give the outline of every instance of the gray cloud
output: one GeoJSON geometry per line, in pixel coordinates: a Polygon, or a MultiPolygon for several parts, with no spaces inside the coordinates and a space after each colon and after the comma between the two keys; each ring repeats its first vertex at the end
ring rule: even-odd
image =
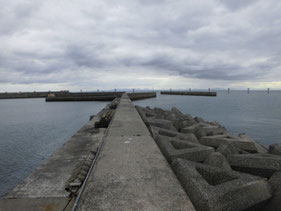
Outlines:
{"type": "Polygon", "coordinates": [[[232,10],[236,10],[247,7],[256,2],[256,0],[220,0],[221,2],[221,3],[225,4],[228,8],[232,10]]]}
{"type": "Polygon", "coordinates": [[[0,89],[7,84],[47,84],[51,83],[72,85],[91,88],[91,84],[107,87],[112,85],[119,86],[128,81],[131,76],[137,80],[130,83],[134,86],[145,84],[139,80],[145,74],[152,78],[151,86],[164,85],[159,78],[158,82],[156,76],[163,77],[177,76],[188,82],[194,80],[200,85],[200,79],[203,87],[207,79],[210,84],[214,81],[222,81],[221,85],[246,81],[275,81],[280,77],[281,41],[280,14],[281,2],[277,0],[260,1],[248,0],[216,0],[206,1],[202,0],[180,1],[161,0],[139,1],[120,0],[112,4],[110,0],[100,1],[76,0],[71,2],[62,0],[56,3],[52,1],[40,1],[36,3],[30,0],[12,0],[7,3],[0,0],[3,7],[0,11],[0,89]],[[101,74],[107,75],[111,81],[102,80],[101,74]]]}

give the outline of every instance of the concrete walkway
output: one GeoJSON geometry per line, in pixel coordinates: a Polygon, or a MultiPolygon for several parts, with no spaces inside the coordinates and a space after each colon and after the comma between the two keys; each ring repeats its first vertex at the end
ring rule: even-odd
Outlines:
{"type": "Polygon", "coordinates": [[[119,105],[110,126],[109,131],[95,167],[91,175],[78,205],[77,210],[171,210],[195,210],[190,200],[184,191],[176,177],[154,141],[127,94],[123,94],[119,105]]]}

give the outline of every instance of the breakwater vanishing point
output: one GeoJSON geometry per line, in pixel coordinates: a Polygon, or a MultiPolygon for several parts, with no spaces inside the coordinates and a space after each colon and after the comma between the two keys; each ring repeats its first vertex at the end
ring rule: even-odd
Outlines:
{"type": "Polygon", "coordinates": [[[134,106],[126,93],[120,98],[115,99],[96,115],[91,117],[89,122],[35,171],[0,201],[0,210],[36,210],[40,209],[65,210],[172,210],[205,210],[275,210],[280,207],[281,197],[281,150],[279,145],[271,145],[268,149],[257,143],[245,134],[234,136],[230,135],[226,129],[217,122],[208,122],[200,118],[181,113],[176,107],[169,111],[158,108],[154,108],[134,106]]]}

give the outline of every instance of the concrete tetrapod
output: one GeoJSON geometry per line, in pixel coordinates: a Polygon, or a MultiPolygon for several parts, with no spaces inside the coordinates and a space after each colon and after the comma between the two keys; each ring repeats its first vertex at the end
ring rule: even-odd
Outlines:
{"type": "Polygon", "coordinates": [[[205,136],[200,139],[200,143],[204,145],[215,147],[218,147],[220,144],[225,143],[234,143],[236,147],[237,147],[243,150],[251,152],[257,152],[257,148],[256,147],[255,142],[246,139],[242,139],[234,136],[226,135],[216,135],[212,136],[205,136]]]}
{"type": "Polygon", "coordinates": [[[268,154],[257,153],[255,154],[235,154],[227,156],[228,163],[229,163],[232,168],[232,169],[243,172],[259,176],[264,177],[270,178],[276,171],[281,171],[281,157],[279,156],[268,154]]]}
{"type": "Polygon", "coordinates": [[[254,176],[233,171],[227,171],[214,167],[181,159],[175,159],[172,163],[172,167],[190,199],[191,199],[197,211],[223,211],[227,210],[236,211],[243,210],[266,201],[271,197],[271,191],[266,179],[254,176]]]}
{"type": "Polygon", "coordinates": [[[198,140],[197,139],[194,134],[190,133],[189,134],[185,134],[174,131],[169,130],[157,127],[151,126],[149,128],[151,132],[153,137],[156,138],[158,134],[159,135],[163,135],[164,136],[177,138],[181,140],[187,141],[196,144],[200,144],[198,140]]]}
{"type": "Polygon", "coordinates": [[[147,124],[149,124],[149,125],[158,127],[170,130],[177,132],[176,128],[172,125],[171,121],[163,119],[149,118],[147,118],[147,124]]]}
{"type": "Polygon", "coordinates": [[[181,132],[184,133],[194,133],[196,137],[200,140],[203,136],[210,136],[226,134],[226,132],[227,132],[225,128],[208,124],[206,123],[199,123],[192,126],[184,128],[181,132]]]}
{"type": "Polygon", "coordinates": [[[155,138],[156,142],[169,163],[173,161],[173,159],[178,158],[186,159],[192,161],[203,162],[208,156],[214,152],[213,148],[195,144],[175,138],[170,138],[165,136],[159,135],[155,138]]]}
{"type": "Polygon", "coordinates": [[[276,171],[270,179],[269,178],[269,183],[272,189],[273,193],[273,197],[269,200],[267,204],[265,205],[264,210],[269,211],[274,211],[281,210],[281,171],[277,172],[276,171]]]}
{"type": "Polygon", "coordinates": [[[217,152],[214,153],[209,155],[204,162],[206,164],[220,168],[224,170],[232,170],[225,157],[221,153],[217,152]]]}
{"type": "Polygon", "coordinates": [[[281,146],[278,144],[273,144],[269,146],[269,153],[272,154],[281,156],[281,146]]]}
{"type": "Polygon", "coordinates": [[[135,106],[135,107],[137,110],[142,119],[147,126],[147,120],[148,122],[147,118],[150,117],[156,117],[155,113],[150,110],[139,106],[135,106]]]}
{"type": "Polygon", "coordinates": [[[216,150],[216,152],[220,152],[222,154],[226,157],[229,155],[234,154],[238,154],[239,152],[237,148],[233,142],[229,142],[227,143],[223,143],[219,145],[219,146],[216,150]]]}

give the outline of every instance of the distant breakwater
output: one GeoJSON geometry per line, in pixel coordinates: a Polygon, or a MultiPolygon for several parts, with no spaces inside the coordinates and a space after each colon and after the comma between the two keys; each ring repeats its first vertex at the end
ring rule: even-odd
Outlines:
{"type": "Polygon", "coordinates": [[[56,95],[57,96],[66,95],[71,93],[67,91],[46,91],[44,92],[10,92],[0,93],[0,99],[13,99],[30,98],[44,98],[48,96],[48,94],[52,93],[56,95]]]}
{"type": "MultiPolygon", "coordinates": [[[[123,92],[97,92],[95,93],[82,93],[68,94],[56,96],[55,94],[49,94],[46,98],[46,102],[63,101],[111,101],[115,99],[115,98],[119,98],[122,96],[123,92]]],[[[156,92],[141,92],[139,93],[128,93],[129,98],[133,101],[135,100],[139,100],[143,99],[156,97],[156,92]]]]}
{"type": "Polygon", "coordinates": [[[161,91],[161,94],[170,95],[186,95],[201,96],[217,96],[217,93],[215,92],[195,92],[191,91],[187,92],[181,91],[161,91]]]}
{"type": "MultiPolygon", "coordinates": [[[[115,99],[116,98],[120,98],[124,92],[79,92],[59,91],[47,91],[43,92],[12,92],[0,93],[0,99],[12,99],[33,98],[46,98],[47,103],[48,102],[57,101],[111,101],[115,99]]],[[[156,92],[136,92],[138,93],[132,92],[134,93],[128,93],[128,97],[129,96],[131,100],[139,100],[149,98],[156,97],[156,92]]]]}

